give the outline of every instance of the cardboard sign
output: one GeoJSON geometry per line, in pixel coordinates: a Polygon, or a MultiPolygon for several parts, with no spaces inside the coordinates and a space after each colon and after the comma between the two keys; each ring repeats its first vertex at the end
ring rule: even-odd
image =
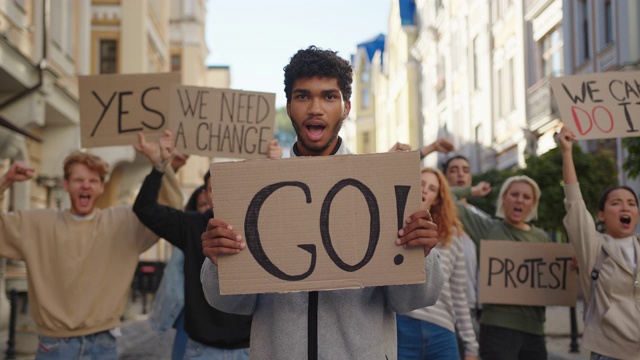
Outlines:
{"type": "Polygon", "coordinates": [[[381,154],[328,156],[218,163],[211,164],[214,216],[230,223],[246,242],[248,247],[238,254],[219,257],[219,273],[221,294],[265,293],[353,288],[387,285],[425,283],[424,248],[406,248],[395,245],[398,230],[403,227],[407,217],[421,208],[420,165],[418,152],[396,152],[381,154]]]}
{"type": "Polygon", "coordinates": [[[235,90],[185,86],[173,86],[171,90],[171,104],[170,129],[174,132],[176,140],[176,149],[182,153],[231,158],[253,159],[266,158],[268,151],[268,142],[274,137],[275,125],[275,94],[235,90]]]}
{"type": "Polygon", "coordinates": [[[480,303],[526,305],[543,306],[552,305],[575,306],[577,297],[577,271],[570,269],[571,258],[576,254],[570,244],[547,243],[537,243],[513,241],[482,240],[480,244],[480,256],[479,299],[480,303]]]}
{"type": "Polygon", "coordinates": [[[572,130],[578,139],[597,139],[640,136],[640,72],[607,72],[572,76],[552,78],[551,82],[553,93],[558,105],[564,124],[572,130]]]}
{"type": "Polygon", "coordinates": [[[124,145],[130,145],[137,142],[137,132],[144,131],[148,140],[155,141],[161,136],[168,123],[170,85],[181,83],[181,73],[163,73],[161,74],[113,74],[79,77],[79,90],[81,142],[81,147],[90,147],[124,145]]]}

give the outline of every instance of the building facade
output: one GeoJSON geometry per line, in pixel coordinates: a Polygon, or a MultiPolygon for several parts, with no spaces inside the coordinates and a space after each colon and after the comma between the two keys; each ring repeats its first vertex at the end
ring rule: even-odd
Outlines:
{"type": "MultiPolygon", "coordinates": [[[[183,84],[227,88],[230,84],[229,66],[205,66],[208,50],[205,44],[205,0],[143,0],[137,1],[103,0],[0,0],[0,172],[5,173],[12,161],[21,160],[35,166],[37,176],[33,181],[16,184],[7,192],[4,204],[0,204],[0,212],[36,208],[65,208],[69,206],[67,197],[62,188],[62,161],[69,153],[80,148],[78,77],[82,75],[148,73],[181,71],[183,84]]],[[[102,207],[123,204],[131,204],[144,177],[149,171],[148,161],[139,157],[131,145],[85,149],[108,160],[111,169],[105,191],[98,205],[102,207]]],[[[197,186],[201,185],[211,159],[193,155],[178,175],[186,199],[197,186]]],[[[9,288],[26,289],[25,272],[23,263],[0,259],[0,293],[9,288]]],[[[141,256],[142,260],[165,260],[171,252],[169,244],[162,241],[141,256]]],[[[0,329],[7,325],[8,305],[4,296],[0,296],[0,329]]]]}

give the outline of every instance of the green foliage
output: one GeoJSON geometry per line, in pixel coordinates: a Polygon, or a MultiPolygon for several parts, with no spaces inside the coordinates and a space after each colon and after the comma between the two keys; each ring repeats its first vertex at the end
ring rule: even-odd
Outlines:
{"type": "Polygon", "coordinates": [[[296,137],[295,131],[286,111],[286,107],[281,107],[276,110],[275,121],[275,125],[276,137],[280,143],[283,148],[287,148],[292,145],[295,141],[296,137]]]}
{"type": "MultiPolygon", "coordinates": [[[[493,190],[490,196],[480,199],[469,199],[467,200],[490,214],[495,215],[495,206],[502,183],[509,177],[515,175],[526,175],[537,181],[542,193],[538,211],[539,218],[533,223],[549,232],[555,233],[564,232],[563,219],[566,213],[564,206],[564,191],[562,185],[562,161],[560,148],[555,148],[540,156],[526,156],[526,168],[515,171],[502,171],[492,170],[486,173],[474,176],[474,184],[482,180],[491,182],[493,190]]],[[[573,157],[586,206],[595,215],[599,198],[605,189],[617,183],[617,171],[614,157],[609,152],[602,152],[594,154],[585,153],[576,143],[573,150],[573,157]]]]}
{"type": "Polygon", "coordinates": [[[623,164],[623,169],[628,172],[628,176],[633,179],[637,179],[640,174],[640,137],[632,137],[630,138],[624,138],[622,143],[628,152],[628,155],[623,164]]]}

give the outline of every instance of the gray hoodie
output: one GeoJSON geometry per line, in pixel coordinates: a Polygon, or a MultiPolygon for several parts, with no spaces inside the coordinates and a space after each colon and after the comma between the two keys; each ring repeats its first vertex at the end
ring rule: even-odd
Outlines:
{"type": "MultiPolygon", "coordinates": [[[[435,304],[442,288],[444,279],[440,265],[439,254],[433,249],[429,256],[425,257],[426,284],[370,287],[355,289],[324,291],[318,292],[317,311],[317,319],[318,359],[397,359],[397,339],[395,313],[403,313],[435,304]]],[[[310,292],[233,295],[220,296],[217,267],[206,258],[201,271],[201,279],[205,296],[210,305],[225,312],[248,315],[253,314],[253,319],[250,340],[250,355],[252,359],[306,359],[308,355],[308,319],[310,299],[310,292]]],[[[341,144],[335,154],[347,154],[350,152],[341,144]]],[[[293,148],[290,155],[295,156],[293,148]]]]}

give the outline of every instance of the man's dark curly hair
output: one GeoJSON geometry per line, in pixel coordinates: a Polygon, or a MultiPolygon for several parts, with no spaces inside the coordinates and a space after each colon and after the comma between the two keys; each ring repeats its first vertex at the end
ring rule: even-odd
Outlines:
{"type": "Polygon", "coordinates": [[[285,74],[284,78],[285,92],[288,104],[291,100],[292,90],[294,83],[297,79],[315,77],[336,78],[345,102],[349,101],[352,93],[352,79],[353,71],[351,66],[348,61],[338,56],[336,52],[329,50],[324,50],[315,46],[310,46],[306,49],[300,50],[290,58],[290,63],[283,68],[285,74]]]}

